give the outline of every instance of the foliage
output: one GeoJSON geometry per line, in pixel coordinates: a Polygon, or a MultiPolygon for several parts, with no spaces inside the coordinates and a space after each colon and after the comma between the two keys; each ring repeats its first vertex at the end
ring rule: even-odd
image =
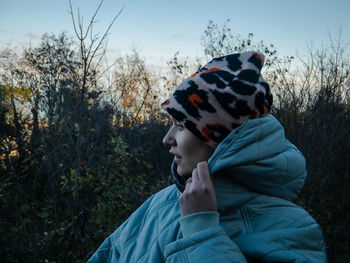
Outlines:
{"type": "MultiPolygon", "coordinates": [[[[108,83],[101,77],[106,70],[100,65],[107,39],[91,33],[94,17],[85,33],[81,24],[76,25],[78,47],[63,33],[59,35],[45,35],[37,47],[24,50],[21,54],[9,49],[1,50],[0,63],[0,254],[4,262],[85,262],[109,234],[118,226],[149,196],[170,183],[169,172],[171,158],[160,142],[168,127],[169,121],[159,110],[159,98],[162,92],[169,93],[184,79],[200,66],[199,58],[195,64],[182,59],[177,52],[168,64],[168,74],[161,77],[151,70],[137,52],[118,58],[108,83]],[[156,87],[162,84],[170,90],[161,91],[156,87]],[[93,36],[88,39],[86,32],[93,36]]],[[[255,41],[251,33],[245,38],[234,35],[226,22],[221,28],[211,20],[203,35],[202,41],[206,56],[217,56],[249,49],[261,50],[266,56],[266,70],[263,74],[270,84],[274,97],[273,114],[277,116],[285,128],[287,136],[305,154],[309,176],[298,202],[313,215],[323,229],[331,262],[349,262],[349,233],[350,169],[348,158],[350,154],[349,135],[349,84],[350,64],[346,46],[339,40],[331,39],[329,46],[319,50],[310,50],[309,58],[299,58],[301,67],[292,70],[293,57],[280,58],[274,46],[255,41]]]]}
{"type": "Polygon", "coordinates": [[[189,58],[188,57],[184,58],[181,58],[179,52],[176,52],[171,60],[167,62],[168,67],[168,71],[167,71],[165,76],[161,77],[164,82],[164,89],[166,97],[170,96],[175,88],[183,81],[189,76],[195,72],[200,68],[202,63],[201,63],[199,58],[198,57],[195,63],[193,63],[189,62],[189,58]]]}
{"type": "Polygon", "coordinates": [[[156,110],[158,110],[158,91],[157,87],[159,82],[154,73],[152,73],[148,70],[144,61],[134,49],[132,54],[119,57],[115,63],[117,66],[114,72],[114,76],[109,94],[110,103],[114,105],[118,110],[118,116],[119,124],[123,126],[131,126],[138,122],[144,122],[149,120],[155,118],[156,110]]]}
{"type": "Polygon", "coordinates": [[[277,51],[273,44],[266,45],[264,41],[256,42],[254,39],[254,33],[249,33],[246,38],[239,35],[233,33],[231,28],[227,25],[231,22],[228,18],[221,28],[210,19],[207,27],[204,32],[201,39],[205,54],[210,56],[211,58],[223,56],[228,54],[244,52],[245,51],[252,50],[260,52],[264,54],[265,58],[265,67],[269,68],[270,66],[279,61],[279,59],[277,55],[277,51]]]}
{"type": "Polygon", "coordinates": [[[86,92],[81,92],[82,78],[82,63],[64,34],[58,37],[45,35],[39,47],[25,51],[20,60],[26,67],[7,68],[1,78],[1,127],[0,214],[3,219],[0,223],[0,241],[2,249],[1,254],[4,262],[20,262],[25,261],[44,262],[45,260],[59,262],[80,262],[86,260],[106,236],[106,233],[111,233],[149,194],[145,188],[147,163],[138,158],[144,151],[130,148],[113,124],[114,108],[105,103],[99,104],[98,86],[95,80],[98,71],[94,69],[86,74],[86,92]],[[27,97],[31,103],[27,104],[22,97],[27,97]],[[6,78],[10,74],[12,78],[6,78]]]}

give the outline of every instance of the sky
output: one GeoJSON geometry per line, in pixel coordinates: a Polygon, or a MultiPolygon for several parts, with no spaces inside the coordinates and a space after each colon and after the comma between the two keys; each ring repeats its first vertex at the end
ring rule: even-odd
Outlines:
{"type": "MultiPolygon", "coordinates": [[[[274,44],[281,56],[289,56],[302,55],[307,52],[307,46],[321,47],[329,42],[329,33],[336,37],[341,29],[344,42],[350,42],[350,0],[239,0],[200,0],[104,0],[98,16],[98,22],[94,27],[95,32],[102,34],[116,14],[123,9],[112,28],[109,37],[109,53],[111,57],[126,53],[135,48],[143,58],[163,62],[174,56],[177,51],[183,56],[195,57],[203,55],[203,49],[201,45],[201,37],[210,19],[220,26],[229,18],[229,25],[233,32],[244,37],[253,32],[256,41],[262,40],[268,44],[274,44]]],[[[74,35],[68,0],[0,0],[0,48],[6,46],[22,48],[36,45],[44,33],[53,33],[57,34],[64,31],[70,35],[74,35]]],[[[73,11],[77,13],[78,9],[86,24],[98,5],[99,0],[71,0],[73,11]]]]}

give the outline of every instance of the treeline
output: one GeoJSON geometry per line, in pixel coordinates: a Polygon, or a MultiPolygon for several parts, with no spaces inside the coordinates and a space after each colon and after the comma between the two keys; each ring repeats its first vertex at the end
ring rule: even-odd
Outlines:
{"type": "MultiPolygon", "coordinates": [[[[115,229],[144,201],[152,194],[171,183],[170,174],[171,156],[161,142],[170,122],[158,106],[179,83],[199,67],[201,59],[192,63],[176,54],[161,73],[152,70],[136,51],[118,58],[111,67],[103,66],[105,51],[105,38],[86,38],[84,32],[77,30],[77,45],[65,34],[44,36],[38,46],[16,52],[12,49],[1,50],[0,58],[0,255],[4,262],[85,262],[109,234],[115,229]]],[[[304,154],[307,160],[308,180],[297,202],[314,216],[323,229],[331,262],[345,262],[350,260],[350,161],[350,119],[349,104],[350,64],[348,52],[340,39],[330,39],[328,46],[321,49],[311,50],[307,58],[279,57],[275,46],[255,41],[253,33],[243,38],[234,35],[226,22],[221,28],[211,20],[201,38],[207,60],[213,57],[246,50],[262,51],[266,57],[264,76],[270,85],[274,96],[273,113],[285,127],[287,136],[304,154]],[[299,66],[290,69],[296,60],[299,66]]]]}

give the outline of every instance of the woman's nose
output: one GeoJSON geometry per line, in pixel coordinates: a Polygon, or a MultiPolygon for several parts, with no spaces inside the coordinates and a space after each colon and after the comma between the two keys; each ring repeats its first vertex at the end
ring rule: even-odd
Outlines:
{"type": "Polygon", "coordinates": [[[173,130],[171,127],[163,139],[163,145],[168,146],[175,146],[176,144],[175,138],[174,138],[173,134],[173,130]]]}

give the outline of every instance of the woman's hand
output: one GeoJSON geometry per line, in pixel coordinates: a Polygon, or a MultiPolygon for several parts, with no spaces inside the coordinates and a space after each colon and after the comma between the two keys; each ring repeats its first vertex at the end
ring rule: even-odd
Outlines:
{"type": "Polygon", "coordinates": [[[186,183],[186,187],[179,199],[179,203],[181,212],[181,216],[184,216],[200,212],[213,211],[217,211],[217,203],[216,196],[212,180],[210,176],[207,162],[201,162],[197,164],[197,168],[194,169],[192,173],[192,177],[188,179],[186,183]]]}

